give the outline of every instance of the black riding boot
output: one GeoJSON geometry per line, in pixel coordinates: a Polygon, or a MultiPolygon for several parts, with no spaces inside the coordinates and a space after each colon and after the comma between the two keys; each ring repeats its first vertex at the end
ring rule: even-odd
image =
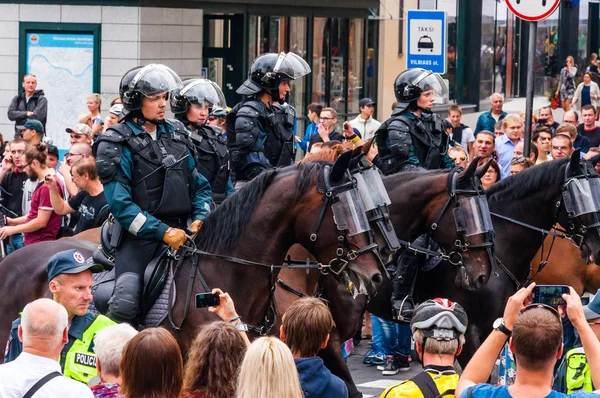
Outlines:
{"type": "MultiPolygon", "coordinates": [[[[394,319],[403,322],[410,322],[414,312],[414,303],[412,295],[417,275],[425,259],[423,254],[416,254],[410,250],[405,250],[400,256],[397,261],[396,273],[392,283],[393,290],[392,297],[392,311],[394,319]]],[[[423,235],[417,239],[413,244],[420,247],[425,247],[426,240],[423,235]]]]}
{"type": "Polygon", "coordinates": [[[133,327],[137,329],[139,321],[138,317],[140,308],[141,295],[143,286],[142,276],[132,272],[127,272],[122,274],[117,278],[113,294],[109,302],[109,308],[106,315],[114,321],[118,323],[128,323],[133,327]]]}

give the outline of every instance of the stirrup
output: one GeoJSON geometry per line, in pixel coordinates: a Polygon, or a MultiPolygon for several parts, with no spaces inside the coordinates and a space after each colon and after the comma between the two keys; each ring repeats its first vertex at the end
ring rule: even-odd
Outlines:
{"type": "Polygon", "coordinates": [[[398,308],[394,304],[392,307],[392,313],[393,319],[402,322],[410,323],[414,314],[414,301],[413,301],[411,296],[410,295],[406,295],[402,300],[398,308]],[[402,315],[403,309],[407,300],[410,300],[410,304],[411,303],[413,308],[410,312],[410,316],[404,316],[402,315]]]}

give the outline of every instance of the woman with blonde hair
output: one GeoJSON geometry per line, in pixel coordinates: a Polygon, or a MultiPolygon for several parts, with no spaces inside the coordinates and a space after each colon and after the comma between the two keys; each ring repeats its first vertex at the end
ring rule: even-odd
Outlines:
{"type": "Polygon", "coordinates": [[[291,351],[285,344],[275,337],[263,337],[254,341],[247,351],[241,366],[237,387],[237,398],[304,398],[297,370],[291,351]]]}
{"type": "Polygon", "coordinates": [[[93,136],[95,136],[102,131],[104,120],[100,113],[100,109],[102,101],[101,94],[93,93],[87,97],[87,106],[90,113],[92,124],[92,132],[93,136]]]}
{"type": "Polygon", "coordinates": [[[575,77],[577,73],[577,68],[574,64],[574,60],[572,56],[568,56],[566,59],[565,66],[561,69],[558,87],[557,88],[556,95],[559,96],[562,106],[565,112],[570,111],[571,103],[575,93],[575,77]]]}

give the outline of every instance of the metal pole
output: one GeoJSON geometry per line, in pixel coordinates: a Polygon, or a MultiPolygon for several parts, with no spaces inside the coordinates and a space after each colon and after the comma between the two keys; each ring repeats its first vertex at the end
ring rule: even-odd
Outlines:
{"type": "Polygon", "coordinates": [[[532,116],[533,108],[534,86],[534,64],[536,51],[536,40],[537,22],[529,22],[529,38],[528,55],[527,76],[526,99],[526,106],[524,142],[524,157],[528,158],[530,154],[531,139],[532,133],[532,116]]]}

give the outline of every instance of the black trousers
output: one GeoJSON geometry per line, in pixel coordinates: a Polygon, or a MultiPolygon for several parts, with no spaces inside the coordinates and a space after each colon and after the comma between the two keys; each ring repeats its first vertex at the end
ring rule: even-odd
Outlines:
{"type": "Polygon", "coordinates": [[[146,267],[155,256],[158,255],[158,251],[163,245],[161,241],[147,240],[139,238],[125,231],[120,246],[117,250],[115,257],[115,272],[117,280],[122,273],[131,272],[143,276],[146,267]]]}

